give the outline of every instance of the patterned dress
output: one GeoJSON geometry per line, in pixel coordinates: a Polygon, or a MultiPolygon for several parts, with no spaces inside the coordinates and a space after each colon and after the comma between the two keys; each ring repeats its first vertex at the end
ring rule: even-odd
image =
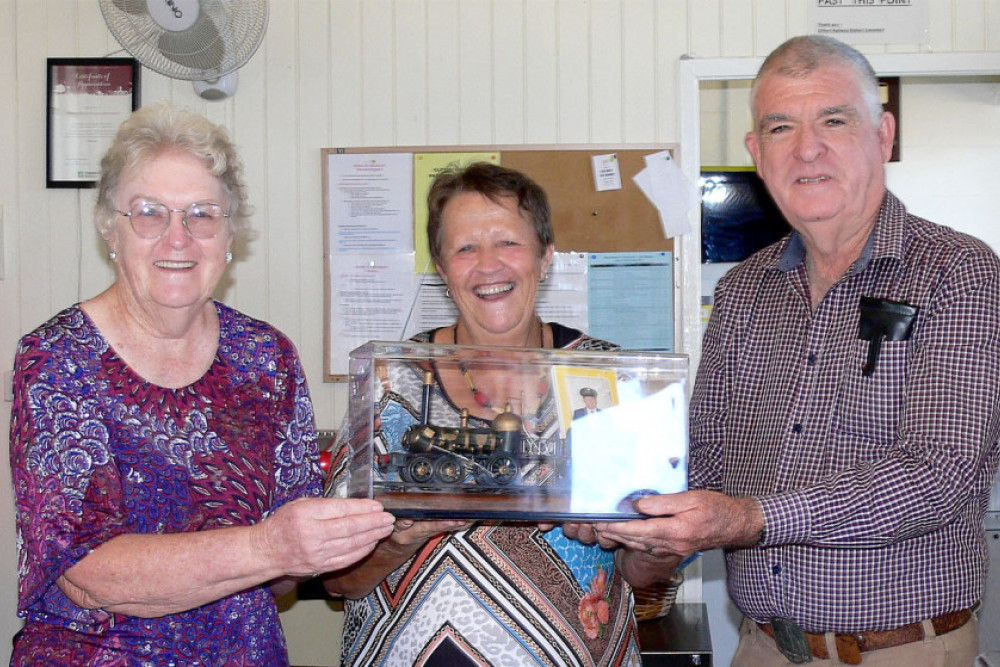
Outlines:
{"type": "MultiPolygon", "coordinates": [[[[375,665],[409,666],[414,665],[457,667],[479,665],[520,667],[528,665],[640,665],[631,590],[614,566],[614,552],[567,539],[559,528],[543,533],[533,524],[481,522],[468,529],[433,538],[404,565],[388,576],[366,599],[346,601],[342,664],[352,667],[375,665]]],[[[381,434],[398,431],[417,421],[420,413],[422,370],[397,366],[388,379],[385,400],[379,401],[381,434]]],[[[553,323],[556,346],[568,349],[611,350],[617,347],[553,323]]],[[[445,427],[458,425],[459,411],[438,388],[430,399],[435,422],[445,427]]],[[[430,341],[430,332],[415,337],[418,342],[430,341]]],[[[487,426],[486,422],[472,418],[470,426],[487,426]]]]}
{"type": "Polygon", "coordinates": [[[166,389],[146,382],[125,365],[80,307],[70,307],[21,340],[15,362],[15,393],[11,429],[11,461],[16,498],[19,547],[19,613],[26,625],[16,638],[11,665],[203,665],[287,666],[287,653],[272,593],[264,584],[182,613],[148,619],[78,607],[56,585],[57,578],[97,547],[120,534],[190,532],[257,523],[287,501],[320,492],[313,409],[294,345],[277,330],[218,303],[220,342],[214,362],[204,376],[184,389],[166,389]]]}

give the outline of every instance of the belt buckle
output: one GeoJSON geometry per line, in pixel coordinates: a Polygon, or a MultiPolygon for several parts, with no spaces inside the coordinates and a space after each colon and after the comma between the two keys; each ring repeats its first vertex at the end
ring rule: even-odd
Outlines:
{"type": "Polygon", "coordinates": [[[811,662],[813,658],[812,651],[804,630],[790,619],[779,617],[774,617],[769,620],[774,633],[774,638],[778,649],[792,664],[799,664],[811,662]]]}

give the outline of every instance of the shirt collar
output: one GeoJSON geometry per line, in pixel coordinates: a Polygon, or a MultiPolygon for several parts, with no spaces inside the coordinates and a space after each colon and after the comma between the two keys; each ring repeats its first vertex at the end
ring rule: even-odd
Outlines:
{"type": "MultiPolygon", "coordinates": [[[[901,260],[904,253],[904,225],[906,217],[906,210],[904,204],[890,192],[886,191],[876,222],[859,257],[852,266],[847,275],[854,275],[866,269],[873,260],[885,258],[901,260]]],[[[780,252],[774,265],[775,269],[784,272],[792,270],[804,260],[806,251],[804,244],[798,232],[792,231],[788,238],[784,249],[780,252]]]]}

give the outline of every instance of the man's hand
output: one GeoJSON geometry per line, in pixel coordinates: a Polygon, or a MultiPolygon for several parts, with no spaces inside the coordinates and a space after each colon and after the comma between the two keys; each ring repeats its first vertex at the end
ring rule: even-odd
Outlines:
{"type": "Polygon", "coordinates": [[[764,517],[758,502],[752,497],[734,498],[718,492],[698,490],[672,494],[648,496],[636,501],[635,509],[653,518],[621,522],[592,524],[597,540],[602,546],[617,545],[653,556],[676,558],[719,547],[749,546],[758,543],[764,528],[764,517]]]}

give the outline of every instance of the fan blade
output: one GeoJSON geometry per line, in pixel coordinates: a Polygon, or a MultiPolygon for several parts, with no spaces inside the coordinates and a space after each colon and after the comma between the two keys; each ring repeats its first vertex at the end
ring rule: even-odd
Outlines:
{"type": "Polygon", "coordinates": [[[210,71],[218,68],[225,58],[225,46],[214,23],[206,13],[202,13],[194,24],[188,30],[173,32],[165,32],[159,36],[158,46],[163,56],[183,66],[193,69],[210,71]]]}
{"type": "Polygon", "coordinates": [[[112,0],[113,4],[120,10],[126,13],[134,15],[143,14],[147,12],[146,4],[145,0],[112,0]]]}

